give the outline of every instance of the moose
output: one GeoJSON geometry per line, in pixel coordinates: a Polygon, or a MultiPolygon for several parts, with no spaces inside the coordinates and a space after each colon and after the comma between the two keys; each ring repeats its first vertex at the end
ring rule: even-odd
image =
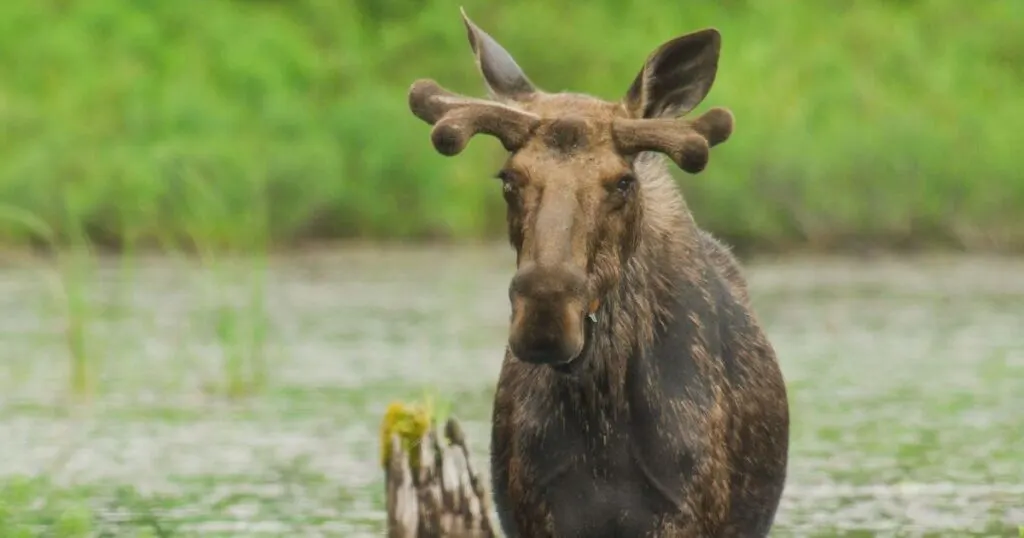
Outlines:
{"type": "Polygon", "coordinates": [[[431,141],[441,155],[457,156],[476,133],[494,136],[508,153],[498,175],[506,207],[508,239],[515,252],[515,271],[508,288],[511,310],[508,339],[493,404],[491,448],[492,493],[501,528],[508,537],[764,537],[773,524],[786,481],[790,412],[784,380],[773,348],[754,313],[738,260],[727,246],[697,225],[662,156],[666,155],[685,172],[696,175],[708,165],[710,148],[728,140],[735,118],[726,108],[713,108],[691,120],[681,118],[704,100],[717,76],[721,35],[712,27],[673,38],[654,49],[618,103],[579,93],[541,91],[505,49],[460,11],[489,100],[460,96],[425,78],[414,82],[408,96],[412,113],[432,126],[431,141]]]}

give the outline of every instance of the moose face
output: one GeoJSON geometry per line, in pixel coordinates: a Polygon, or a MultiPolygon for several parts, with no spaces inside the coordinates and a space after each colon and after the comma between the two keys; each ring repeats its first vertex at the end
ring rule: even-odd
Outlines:
{"type": "Polygon", "coordinates": [[[686,172],[699,173],[709,161],[709,148],[728,139],[734,122],[729,111],[715,107],[692,121],[676,119],[698,105],[709,92],[717,71],[721,35],[712,28],[668,40],[649,56],[621,101],[611,102],[576,93],[548,93],[537,89],[506,50],[462,13],[476,61],[493,101],[458,96],[427,80],[416,81],[410,91],[410,106],[415,115],[434,126],[431,137],[436,149],[445,156],[459,154],[474,134],[485,133],[498,138],[510,155],[497,174],[506,203],[509,240],[517,254],[517,269],[508,288],[512,309],[508,344],[513,355],[523,362],[563,366],[580,357],[587,340],[587,326],[602,304],[602,299],[619,281],[621,269],[640,243],[645,191],[634,164],[637,154],[648,151],[665,153],[686,172]]]}

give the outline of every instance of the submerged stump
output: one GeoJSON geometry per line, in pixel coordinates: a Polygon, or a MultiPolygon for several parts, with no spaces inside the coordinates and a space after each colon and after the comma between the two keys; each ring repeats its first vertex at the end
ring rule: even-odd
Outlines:
{"type": "Polygon", "coordinates": [[[490,506],[486,491],[478,475],[473,468],[462,428],[456,419],[450,417],[445,423],[443,443],[440,439],[434,422],[428,410],[393,403],[387,410],[381,429],[382,461],[385,471],[388,538],[492,538],[496,537],[490,517],[490,506]]]}

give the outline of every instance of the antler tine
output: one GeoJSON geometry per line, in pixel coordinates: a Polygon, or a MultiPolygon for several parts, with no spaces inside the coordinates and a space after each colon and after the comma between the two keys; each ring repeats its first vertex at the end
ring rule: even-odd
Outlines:
{"type": "Polygon", "coordinates": [[[506,150],[513,151],[521,147],[539,122],[538,116],[499,103],[462,96],[446,90],[432,80],[425,79],[414,82],[409,93],[409,105],[412,112],[422,120],[434,126],[431,132],[431,140],[438,152],[450,157],[461,152],[473,136],[482,133],[494,136],[501,141],[506,150]]]}
{"type": "Polygon", "coordinates": [[[733,115],[728,109],[715,107],[691,121],[676,119],[617,119],[613,125],[613,132],[618,149],[625,153],[635,153],[643,151],[655,151],[667,154],[682,170],[695,174],[703,170],[708,162],[710,148],[727,140],[733,131],[734,121],[733,115]]]}

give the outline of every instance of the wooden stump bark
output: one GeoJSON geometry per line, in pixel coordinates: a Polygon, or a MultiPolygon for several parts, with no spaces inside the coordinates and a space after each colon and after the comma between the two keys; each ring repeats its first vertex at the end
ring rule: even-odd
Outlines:
{"type": "Polygon", "coordinates": [[[410,437],[407,431],[404,440],[400,432],[384,430],[381,440],[389,445],[383,448],[386,485],[387,530],[389,538],[491,538],[497,537],[491,521],[489,500],[486,490],[472,464],[462,428],[456,419],[451,418],[446,421],[444,434],[445,442],[440,441],[435,425],[431,423],[422,433],[417,431],[410,437]]]}

